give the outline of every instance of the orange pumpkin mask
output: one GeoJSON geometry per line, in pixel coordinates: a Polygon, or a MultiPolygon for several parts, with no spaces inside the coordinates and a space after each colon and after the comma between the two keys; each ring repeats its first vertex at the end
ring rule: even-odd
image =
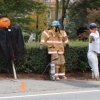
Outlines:
{"type": "Polygon", "coordinates": [[[1,19],[0,17],[0,28],[2,28],[9,27],[11,23],[10,24],[10,20],[6,17],[2,17],[1,19]]]}
{"type": "Polygon", "coordinates": [[[90,32],[95,33],[97,31],[95,29],[91,30],[90,28],[89,30],[90,32]]]}

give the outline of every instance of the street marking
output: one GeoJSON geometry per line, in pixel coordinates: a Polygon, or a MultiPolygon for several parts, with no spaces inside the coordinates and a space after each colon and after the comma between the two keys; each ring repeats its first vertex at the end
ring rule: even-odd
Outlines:
{"type": "Polygon", "coordinates": [[[100,92],[100,90],[90,90],[88,91],[78,91],[70,92],[66,92],[54,93],[41,94],[31,95],[27,95],[15,96],[2,97],[0,97],[0,99],[4,99],[15,98],[19,98],[30,97],[43,96],[55,95],[64,94],[72,94],[79,93],[83,93],[96,92],[100,92]]]}

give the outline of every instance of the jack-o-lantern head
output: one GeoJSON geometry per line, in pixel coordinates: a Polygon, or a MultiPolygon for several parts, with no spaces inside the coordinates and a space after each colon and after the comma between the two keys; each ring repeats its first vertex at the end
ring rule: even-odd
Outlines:
{"type": "Polygon", "coordinates": [[[6,16],[0,16],[0,28],[5,28],[10,26],[11,24],[9,18],[6,16]]]}

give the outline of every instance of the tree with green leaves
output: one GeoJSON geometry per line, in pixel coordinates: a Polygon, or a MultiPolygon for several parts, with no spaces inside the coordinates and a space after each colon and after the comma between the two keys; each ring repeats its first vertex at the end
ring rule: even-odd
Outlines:
{"type": "Polygon", "coordinates": [[[46,7],[44,4],[33,0],[0,0],[0,13],[3,14],[3,13],[8,15],[11,21],[12,26],[13,25],[17,25],[16,24],[21,26],[21,28],[25,31],[32,31],[32,28],[30,28],[30,22],[34,22],[38,23],[30,17],[31,14],[35,12],[37,15],[40,14],[44,13],[44,11],[46,7]]]}
{"type": "Polygon", "coordinates": [[[98,18],[99,21],[99,16],[100,18],[99,13],[97,16],[97,11],[99,7],[100,3],[100,1],[98,0],[76,0],[76,1],[71,3],[69,6],[68,14],[68,18],[69,22],[67,22],[67,30],[70,30],[70,26],[72,31],[73,30],[74,31],[69,33],[74,35],[75,34],[76,34],[77,29],[80,27],[88,27],[88,26],[91,21],[92,23],[94,19],[97,19],[93,22],[96,22],[98,18]],[[71,25],[73,24],[70,25],[70,23],[74,23],[75,24],[73,28],[71,25]],[[87,7],[89,9],[87,12],[87,7]],[[88,11],[91,10],[90,12],[88,11]]]}
{"type": "Polygon", "coordinates": [[[75,2],[70,5],[69,16],[69,20],[74,22],[76,27],[77,28],[81,26],[84,26],[88,24],[88,20],[87,17],[89,13],[87,12],[87,8],[91,9],[90,10],[94,9],[98,9],[100,4],[100,0],[79,0],[75,2]]]}

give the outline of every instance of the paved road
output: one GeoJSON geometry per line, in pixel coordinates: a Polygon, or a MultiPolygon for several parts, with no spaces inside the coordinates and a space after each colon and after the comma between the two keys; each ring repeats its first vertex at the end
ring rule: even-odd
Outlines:
{"type": "Polygon", "coordinates": [[[33,100],[32,97],[37,98],[38,96],[38,99],[33,99],[36,100],[44,100],[44,99],[45,96],[46,97],[48,98],[45,98],[45,100],[67,100],[69,97],[69,100],[87,100],[86,96],[88,99],[92,98],[91,100],[96,100],[100,100],[100,95],[99,97],[100,91],[100,81],[78,80],[66,80],[56,81],[44,80],[40,80],[24,79],[23,80],[21,79],[16,80],[12,79],[10,80],[1,80],[0,83],[0,100],[5,100],[3,99],[8,100],[33,100]],[[22,83],[23,81],[25,84],[25,86],[26,90],[24,92],[20,91],[20,87],[22,83]],[[82,94],[83,99],[81,99],[80,98],[82,94]],[[94,99],[93,99],[93,97],[98,97],[94,99]],[[62,96],[60,95],[63,95],[63,98],[61,98],[62,96]],[[55,97],[56,99],[51,99],[55,97]],[[60,98],[57,99],[57,97],[58,97],[60,98]],[[30,99],[27,98],[29,97],[30,99]],[[89,95],[87,96],[85,95],[89,95]],[[78,97],[79,99],[77,99],[78,97]],[[77,95],[74,95],[75,94],[77,95]],[[20,98],[22,99],[19,99],[20,98]]]}

